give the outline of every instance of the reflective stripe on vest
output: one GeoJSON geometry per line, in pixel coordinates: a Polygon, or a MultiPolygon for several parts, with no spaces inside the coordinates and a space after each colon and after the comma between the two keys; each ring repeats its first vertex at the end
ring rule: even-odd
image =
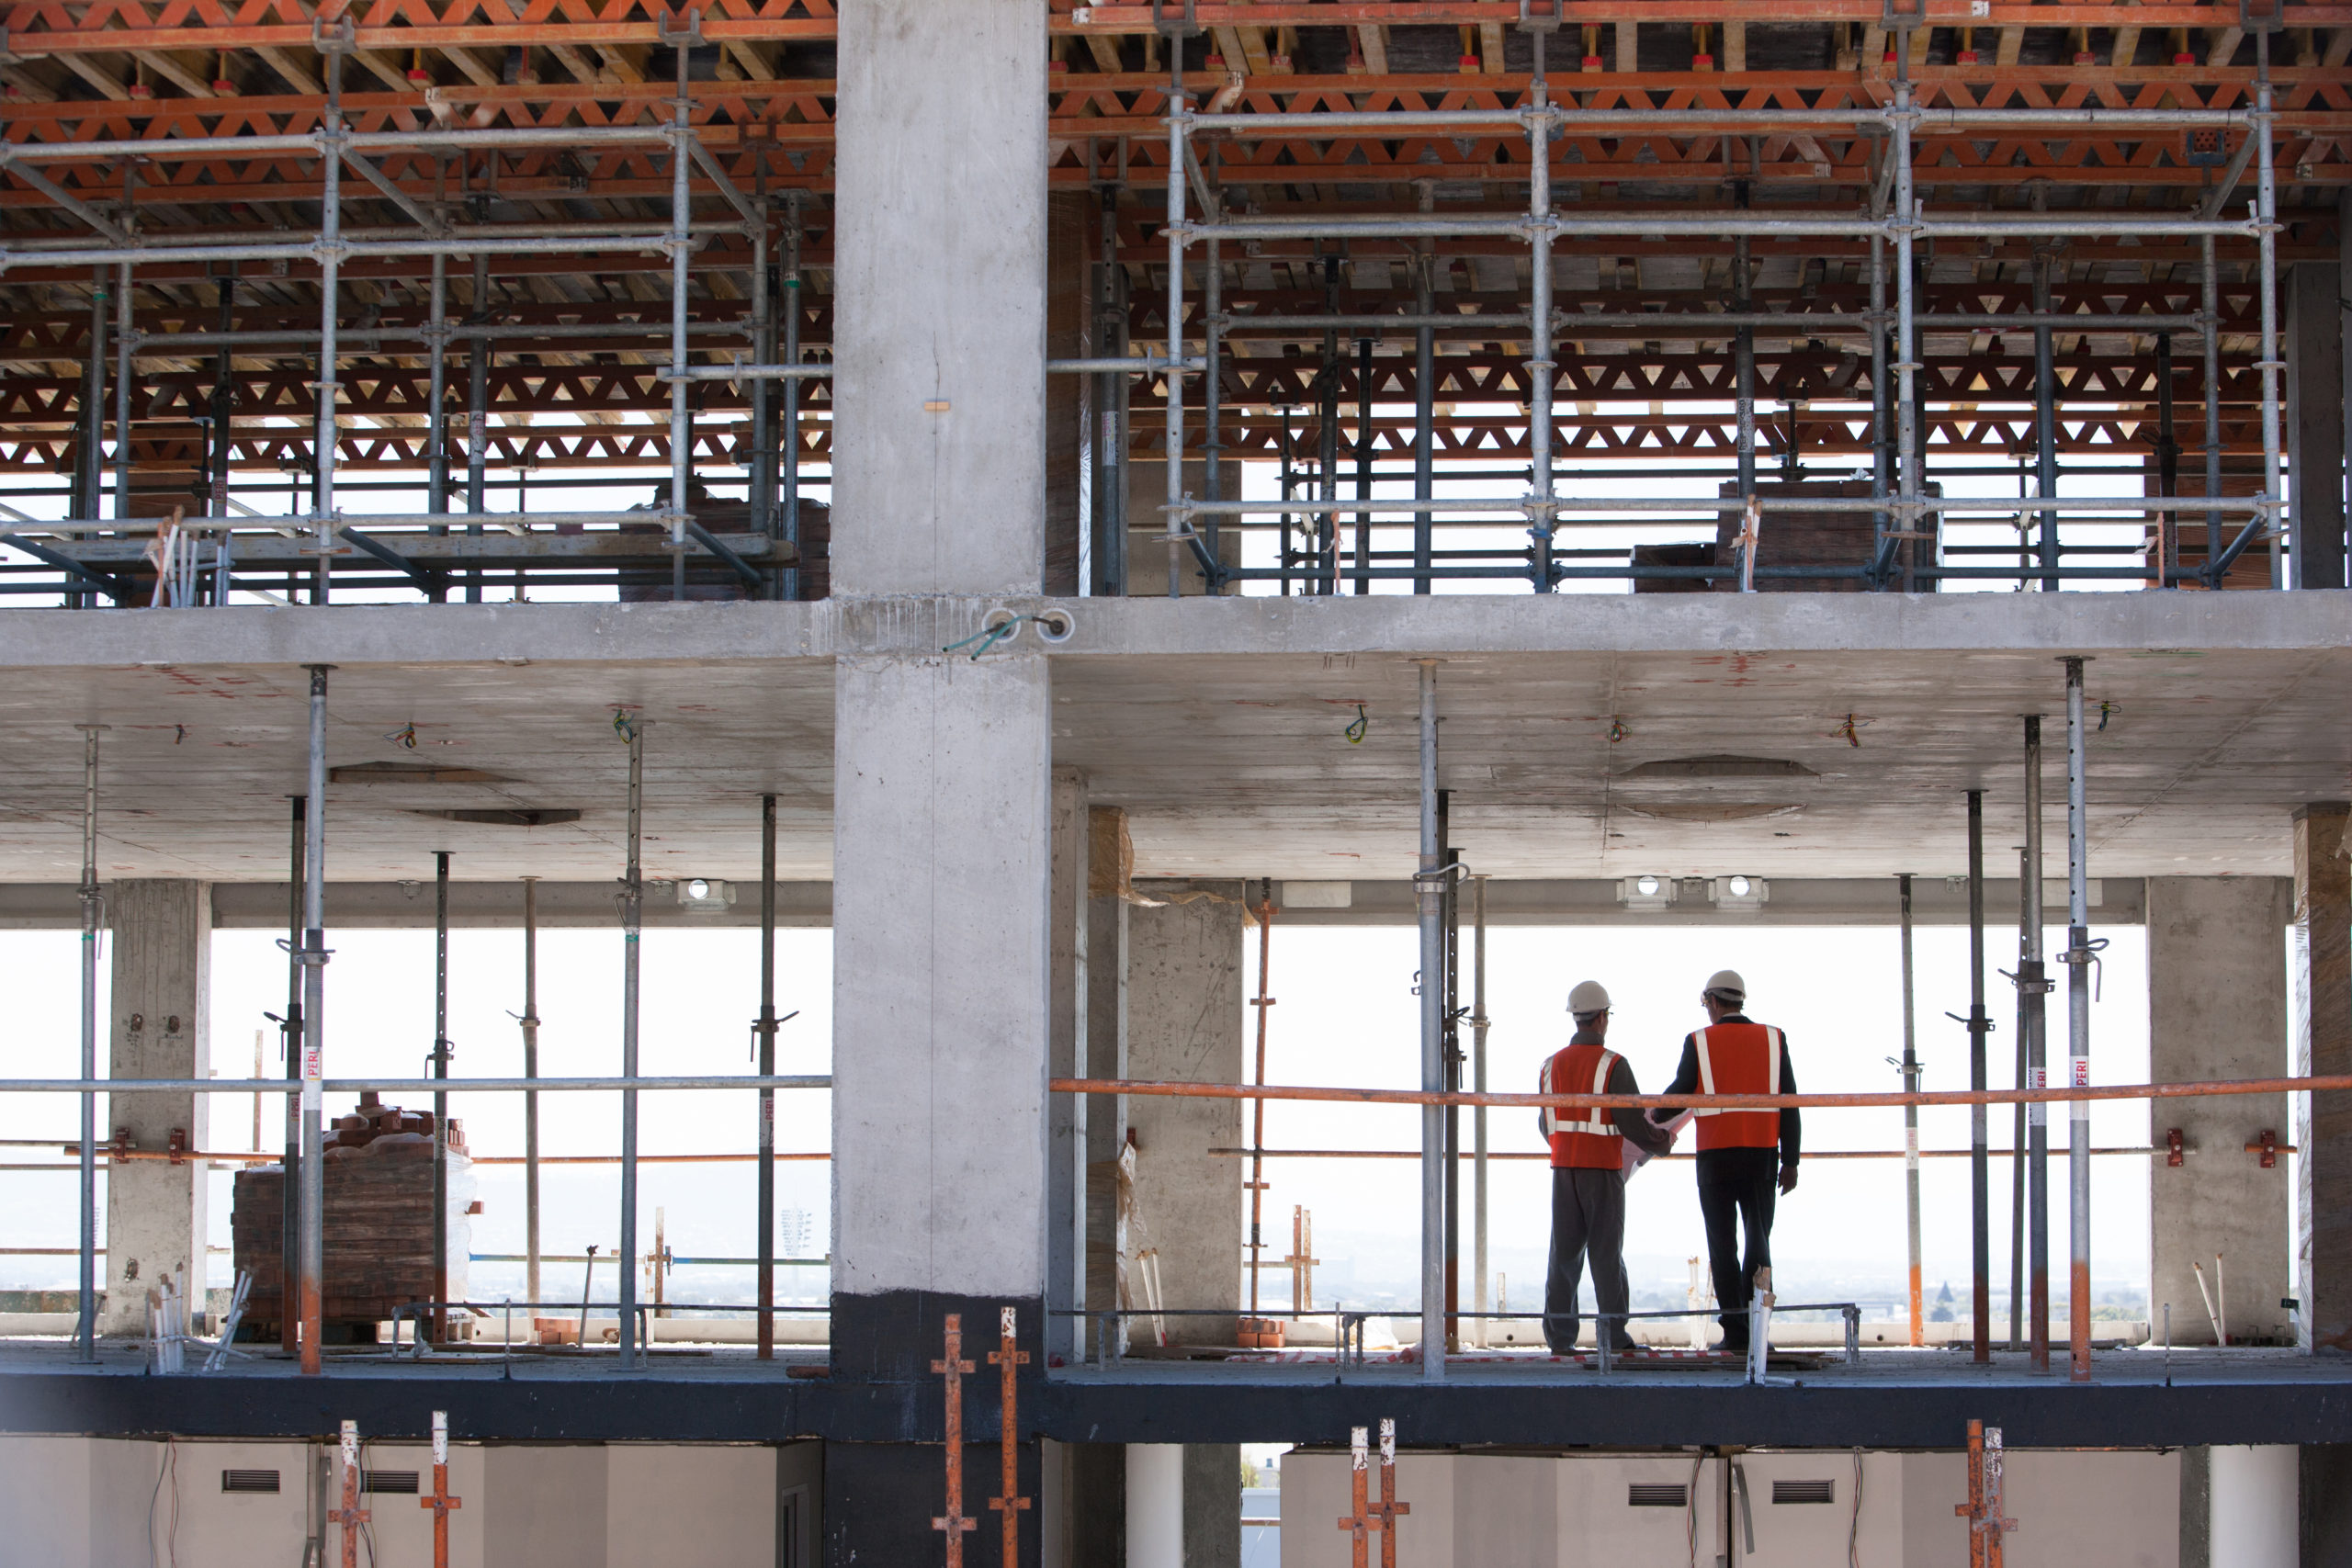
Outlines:
{"type": "MultiPolygon", "coordinates": [[[[1782,1033],[1776,1028],[1749,1023],[1724,1023],[1700,1030],[1693,1036],[1702,1094],[1778,1094],[1781,1090],[1780,1068],[1783,1048],[1782,1033]],[[1713,1054],[1722,1049],[1725,1059],[1719,1065],[1713,1054]],[[1764,1059],[1758,1064],[1752,1054],[1760,1049],[1764,1059]]],[[[1779,1111],[1774,1109],[1747,1110],[1696,1108],[1699,1148],[1774,1147],[1779,1140],[1779,1111]]]]}

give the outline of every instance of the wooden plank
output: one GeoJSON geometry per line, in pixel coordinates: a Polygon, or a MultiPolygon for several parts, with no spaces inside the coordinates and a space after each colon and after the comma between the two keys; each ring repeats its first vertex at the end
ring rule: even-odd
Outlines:
{"type": "Polygon", "coordinates": [[[1479,27],[1481,66],[1483,73],[1492,75],[1503,74],[1506,69],[1504,29],[1501,22],[1480,22],[1479,27]]]}
{"type": "Polygon", "coordinates": [[[1723,68],[1726,73],[1744,73],[1747,69],[1746,25],[1745,20],[1726,20],[1723,25],[1723,68]]]}
{"type": "Polygon", "coordinates": [[[1621,20],[1614,24],[1615,45],[1614,51],[1615,70],[1622,73],[1635,73],[1638,70],[1638,23],[1628,20],[1621,20]]]}
{"type": "Polygon", "coordinates": [[[2020,27],[2005,27],[1999,30],[1996,64],[2001,67],[2016,66],[2019,60],[2024,28],[2020,27]]]}
{"type": "Polygon", "coordinates": [[[1367,73],[1377,76],[1390,74],[1386,51],[1387,28],[1378,24],[1360,24],[1356,29],[1359,47],[1364,61],[1367,73]]]}

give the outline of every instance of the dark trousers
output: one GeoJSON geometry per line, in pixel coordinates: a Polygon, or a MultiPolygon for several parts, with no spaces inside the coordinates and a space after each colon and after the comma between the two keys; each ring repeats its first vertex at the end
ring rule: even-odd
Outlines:
{"type": "Polygon", "coordinates": [[[1777,1148],[1734,1148],[1702,1151],[1697,1157],[1697,1188],[1725,1348],[1743,1349],[1749,1341],[1748,1308],[1756,1270],[1770,1265],[1770,1238],[1776,1201],[1779,1158],[1777,1148]]]}
{"type": "Polygon", "coordinates": [[[1598,1309],[1603,1319],[1596,1330],[1611,1334],[1612,1347],[1625,1349],[1634,1344],[1621,1316],[1628,1310],[1629,1282],[1623,1258],[1625,1208],[1623,1177],[1619,1169],[1554,1168],[1551,1242],[1544,1311],[1544,1338],[1555,1355],[1574,1352],[1579,1327],[1578,1292],[1588,1257],[1590,1260],[1598,1309]]]}

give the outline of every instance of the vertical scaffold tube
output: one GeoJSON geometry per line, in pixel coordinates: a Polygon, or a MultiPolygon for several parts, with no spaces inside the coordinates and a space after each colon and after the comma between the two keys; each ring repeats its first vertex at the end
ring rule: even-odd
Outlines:
{"type": "MultiPolygon", "coordinates": [[[[1429,323],[1434,311],[1433,297],[1435,259],[1433,243],[1425,236],[1417,242],[1415,312],[1422,323],[1416,329],[1415,423],[1414,427],[1414,498],[1425,502],[1433,498],[1433,428],[1436,374],[1434,328],[1429,323]]],[[[1425,596],[1432,592],[1434,521],[1430,513],[1423,510],[1413,514],[1413,593],[1425,596]]],[[[1433,210],[1433,182],[1417,181],[1419,211],[1433,210]]]]}
{"type": "MultiPolygon", "coordinates": [[[[747,389],[752,425],[749,469],[750,532],[763,538],[773,538],[775,492],[775,429],[773,416],[775,382],[756,377],[747,389]]],[[[761,366],[775,364],[775,291],[772,287],[770,249],[772,223],[768,209],[766,158],[763,152],[757,159],[755,206],[761,220],[749,226],[752,248],[752,359],[761,366]]],[[[775,571],[763,570],[763,594],[773,592],[775,571]]]]}
{"type": "MultiPolygon", "coordinates": [[[[96,875],[96,788],[100,726],[85,726],[83,839],[83,873],[79,891],[82,919],[81,959],[81,1076],[86,1083],[97,1077],[97,968],[101,896],[96,875]]],[[[80,1096],[78,1291],[74,1359],[83,1363],[95,1362],[96,1211],[96,1124],[95,1090],[85,1089],[80,1096]]]]}
{"type": "MultiPolygon", "coordinates": [[[[1983,821],[1983,792],[1972,790],[1967,795],[1971,1008],[1967,1024],[1970,1039],[1970,1087],[1981,1093],[1989,1088],[1987,1052],[1991,1023],[1985,1009],[1983,821]]],[[[1972,1243],[1973,1274],[1972,1356],[1977,1364],[1990,1363],[1989,1108],[1981,1103],[1972,1108],[1971,1136],[1972,1243]]]]}
{"type": "MultiPolygon", "coordinates": [[[[2045,322],[2052,310],[2052,270],[2056,258],[2048,245],[2037,244],[2033,265],[2033,310],[2038,321],[2034,330],[2035,373],[2034,378],[2037,497],[2053,502],[2058,492],[2058,451],[2054,408],[2058,400],[2052,330],[2045,322]]],[[[2054,508],[2045,508],[2038,515],[2040,581],[2042,592],[2059,592],[2060,540],[2058,513],[2054,508]]]]}
{"type": "MultiPolygon", "coordinates": [[[[675,42],[676,81],[673,134],[672,224],[669,244],[672,271],[671,419],[671,516],[669,520],[673,602],[686,599],[686,525],[692,441],[689,417],[688,348],[689,269],[691,255],[691,112],[688,84],[690,50],[684,39],[675,42]]],[[[624,1273],[633,1270],[633,1254],[624,1259],[624,1273]]],[[[628,1344],[629,1326],[625,1321],[622,1326],[623,1345],[628,1344]]]]}
{"type": "MultiPolygon", "coordinates": [[[[802,579],[797,553],[801,537],[799,498],[800,417],[801,381],[795,378],[782,382],[781,435],[782,470],[782,537],[796,548],[796,562],[780,574],[779,598],[789,601],[800,598],[802,579]]],[[[800,191],[787,192],[784,268],[776,308],[784,312],[783,362],[799,364],[802,297],[800,191]]]]}
{"type": "MultiPolygon", "coordinates": [[[[1205,242],[1204,310],[1204,494],[1211,502],[1223,500],[1221,481],[1223,406],[1221,378],[1222,337],[1221,333],[1222,284],[1220,243],[1213,238],[1205,242]]],[[[1219,515],[1211,512],[1199,521],[1205,555],[1221,569],[1224,559],[1219,515]]],[[[1210,581],[1204,592],[1214,594],[1223,591],[1222,580],[1210,581]]],[[[1204,216],[1214,219],[1218,215],[1214,211],[1204,216]]]]}
{"type": "MultiPolygon", "coordinates": [[[[115,300],[117,318],[115,339],[117,360],[115,387],[116,429],[114,516],[119,519],[130,518],[130,487],[133,467],[131,431],[131,399],[134,334],[132,270],[130,262],[123,262],[119,269],[115,300]]],[[[167,564],[160,569],[153,602],[159,605],[167,603],[170,571],[167,564]]]]}
{"type": "MultiPolygon", "coordinates": [[[[2014,1353],[2025,1349],[2027,1143],[2028,1135],[2027,1105],[2021,1100],[2013,1108],[2010,1172],[2010,1264],[2007,1348],[2014,1353]]],[[[2018,942],[2019,962],[2014,1021],[2013,1083],[2018,1089],[2028,1088],[2030,1078],[2029,1056],[2024,959],[2032,905],[2028,860],[2021,845],[2018,858],[2020,908],[2018,942]]]]}
{"type": "MultiPolygon", "coordinates": [[[[1422,1089],[1430,1094],[1443,1091],[1445,1069],[1442,1046],[1445,982],[1444,878],[1438,818],[1439,737],[1437,709],[1437,660],[1419,661],[1419,846],[1417,898],[1420,966],[1419,987],[1422,1089]]],[[[1444,1321],[1445,1225],[1445,1124],[1443,1106],[1431,1102],[1422,1107],[1421,1203],[1420,1357],[1424,1380],[1442,1380],[1447,1327],[1444,1321]]]]}
{"type": "Polygon", "coordinates": [[[1527,126],[1530,146],[1531,303],[1529,363],[1530,409],[1529,446],[1534,500],[1532,536],[1532,574],[1536,593],[1554,592],[1555,486],[1553,452],[1555,363],[1552,329],[1553,277],[1552,191],[1550,175],[1551,122],[1544,70],[1545,33],[1537,30],[1532,36],[1534,69],[1527,126]]]}
{"type": "MultiPolygon", "coordinates": [[[[2084,714],[2084,659],[2064,659],[2067,692],[2068,898],[2069,906],[2068,976],[2069,1084],[2077,1089],[2089,1086],[2090,976],[2092,954],[2087,930],[2086,739],[2084,714]]],[[[2073,1382],[2086,1382],[2090,1375],[2090,1175],[2089,1102],[2078,1100],[2070,1106],[2070,1375],[2073,1382]]]]}
{"type": "MultiPolygon", "coordinates": [[[[640,859],[642,829],[642,761],[647,721],[638,717],[629,725],[627,799],[627,863],[621,900],[624,932],[624,953],[621,1076],[625,1081],[639,1075],[641,923],[643,893],[640,859]]],[[[617,1303],[620,1364],[632,1370],[641,1364],[634,1312],[637,1280],[638,1093],[626,1086],[621,1091],[620,1197],[617,1303]]]]}
{"type": "MultiPolygon", "coordinates": [[[[759,1091],[757,1145],[760,1155],[756,1189],[756,1222],[758,1228],[756,1303],[758,1307],[757,1359],[774,1358],[775,1255],[775,1089],[764,1086],[759,1091]]],[[[775,1075],[777,1021],[775,1012],[776,854],[776,795],[768,794],[762,796],[761,857],[762,861],[759,1044],[758,1071],[763,1077],[775,1075]]]]}
{"type": "Polygon", "coordinates": [[[1915,231],[1917,216],[1914,192],[1912,132],[1916,112],[1906,74],[1909,51],[1907,35],[1899,35],[1895,53],[1897,74],[1893,126],[1896,295],[1896,357],[1894,414],[1897,438],[1896,464],[1899,479],[1899,500],[1895,511],[1896,533],[1910,534],[1921,531],[1922,518],[1918,510],[1921,445],[1925,434],[1917,427],[1917,375],[1915,231]]]}
{"type": "MultiPolygon", "coordinates": [[[[435,1091],[433,1156],[433,1293],[435,1305],[431,1315],[433,1339],[436,1345],[447,1341],[447,1096],[446,1091],[435,1091]]],[[[450,1051],[447,1031],[450,852],[437,852],[435,859],[435,1034],[432,1055],[432,1077],[447,1080],[450,1051]]]]}
{"type": "MultiPolygon", "coordinates": [[[[538,1094],[526,1090],[524,1097],[525,1132],[526,1296],[535,1305],[544,1300],[541,1292],[538,1094]]],[[[519,1021],[522,1033],[525,1078],[537,1078],[539,1018],[537,1012],[537,918],[536,876],[523,879],[524,1010],[519,1021]]]]}
{"type": "MultiPolygon", "coordinates": [[[[486,511],[488,378],[494,348],[490,334],[490,272],[488,256],[477,255],[472,263],[472,322],[478,331],[469,338],[467,432],[467,511],[478,516],[486,511]]],[[[479,603],[482,594],[480,570],[469,570],[467,575],[466,603],[479,603]]],[[[479,535],[479,525],[468,525],[467,534],[479,535]]]]}
{"type": "MultiPolygon", "coordinates": [[[[1920,1172],[1917,1104],[1905,1105],[1905,1203],[1907,1247],[1908,1345],[1919,1347],[1924,1341],[1920,1172]]],[[[1912,874],[1898,874],[1900,962],[1903,1049],[1900,1069],[1905,1093],[1916,1093],[1919,1087],[1919,1067],[1916,1047],[1912,874]]]]}
{"type": "MultiPolygon", "coordinates": [[[[1473,1109],[1473,1238],[1474,1312],[1478,1315],[1474,1342],[1483,1349],[1487,1340],[1486,1314],[1488,1306],[1488,1180],[1487,1108],[1481,1103],[1473,1109]]],[[[1473,1000],[1470,1021],[1473,1032],[1472,1073],[1474,1092],[1484,1095],[1487,1088],[1487,1032],[1490,1021],[1486,1010],[1486,876],[1474,877],[1473,1000]]]]}
{"type": "MultiPolygon", "coordinates": [[[[2202,236],[2200,262],[2201,294],[2199,321],[2203,360],[2204,496],[2216,500],[2222,495],[2221,476],[2219,298],[2215,238],[2202,236]]],[[[2205,513],[2204,540],[2205,578],[2208,588],[2217,590],[2222,586],[2217,566],[2224,546],[2222,539],[2222,525],[2220,512],[2209,509],[2205,513]]]]}
{"type": "MultiPolygon", "coordinates": [[[[1183,502],[1184,404],[1182,367],[1185,340],[1182,313],[1189,113],[1182,80],[1183,54],[1181,39],[1171,40],[1169,131],[1170,173],[1166,191],[1168,264],[1168,300],[1165,395],[1166,501],[1171,508],[1183,502]]],[[[1182,595],[1182,536],[1191,531],[1191,518],[1172,509],[1161,515],[1161,533],[1167,536],[1167,595],[1172,599],[1182,595]]]]}
{"type": "Polygon", "coordinates": [[[300,1205],[298,1201],[302,1168],[302,1106],[299,1091],[306,1035],[302,1018],[306,966],[304,936],[307,795],[290,796],[291,818],[288,883],[288,899],[287,937],[281,944],[288,958],[287,1004],[280,1032],[285,1076],[297,1091],[282,1095],[284,1175],[282,1183],[280,1247],[282,1276],[279,1318],[281,1350],[296,1348],[301,1270],[300,1205]]]}
{"type": "MultiPolygon", "coordinates": [[[[341,148],[345,138],[340,111],[343,51],[331,49],[324,60],[326,98],[322,125],[322,137],[320,260],[321,333],[316,389],[315,493],[316,603],[329,603],[335,525],[338,283],[341,254],[341,148]]],[[[322,835],[314,794],[312,843],[315,848],[322,835]]]]}
{"type": "MultiPolygon", "coordinates": [[[[1872,321],[1870,337],[1871,400],[1871,498],[1883,502],[1891,493],[1892,442],[1886,321],[1887,300],[1884,232],[1882,227],[1874,227],[1870,241],[1870,299],[1872,321]]],[[[1874,510],[1871,589],[1883,588],[1885,569],[1896,542],[1888,536],[1893,530],[1889,513],[1874,510]]],[[[1873,217],[1883,220],[1883,212],[1873,212],[1873,217]]]]}
{"type": "Polygon", "coordinates": [[[109,306],[112,297],[105,266],[99,265],[93,272],[88,354],[81,411],[81,459],[78,475],[76,514],[96,521],[103,510],[105,463],[105,400],[109,306]]]}
{"type": "Polygon", "coordinates": [[[302,1111],[300,1208],[300,1368],[305,1376],[320,1373],[322,1328],[323,1165],[322,1089],[323,1049],[323,976],[328,956],[323,935],[325,739],[329,665],[311,665],[309,740],[303,864],[303,1031],[300,1092],[302,1111]]]}
{"type": "MultiPolygon", "coordinates": [[[[2049,987],[2044,974],[2041,724],[2039,715],[2024,718],[2026,831],[2024,909],[2025,950],[2018,969],[2024,1004],[2029,1088],[2037,1090],[2047,1088],[2046,996],[2049,987]]],[[[2047,1107],[2038,1100],[2028,1108],[2029,1267],[2029,1348],[2032,1371],[2049,1371],[2049,1186],[2047,1107]]]]}
{"type": "MultiPolygon", "coordinates": [[[[428,332],[429,379],[427,403],[430,412],[425,430],[428,462],[427,512],[433,515],[447,513],[450,470],[448,448],[447,337],[447,255],[436,253],[432,259],[428,332]]],[[[428,591],[428,600],[437,603],[446,600],[446,588],[436,587],[428,591]]],[[[430,525],[430,533],[446,534],[446,525],[430,525]]]]}
{"type": "Polygon", "coordinates": [[[2276,254],[2277,206],[2274,158],[2273,90],[2269,78],[2269,31],[2256,32],[2258,73],[2256,107],[2257,187],[2257,226],[2259,241],[2260,368],[2262,393],[2263,472],[2263,518],[2270,541],[2274,588],[2286,586],[2279,570],[2284,499],[2281,473],[2280,381],[2276,254]]]}

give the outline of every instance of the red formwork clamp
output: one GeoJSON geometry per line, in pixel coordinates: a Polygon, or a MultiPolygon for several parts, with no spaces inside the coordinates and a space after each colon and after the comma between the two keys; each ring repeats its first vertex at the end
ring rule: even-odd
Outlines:
{"type": "Polygon", "coordinates": [[[947,1314],[944,1325],[944,1359],[932,1361],[932,1371],[944,1377],[944,1417],[945,1461],[945,1513],[933,1519],[932,1528],[946,1533],[945,1560],[948,1568],[963,1568],[963,1535],[977,1529],[977,1518],[963,1515],[962,1377],[976,1371],[975,1364],[962,1359],[960,1314],[947,1314]]]}
{"type": "Polygon", "coordinates": [[[1382,1568],[1396,1568],[1396,1519],[1410,1511],[1409,1506],[1396,1499],[1395,1421],[1385,1417],[1380,1424],[1381,1504],[1376,1511],[1382,1534],[1382,1568]]]}
{"type": "Polygon", "coordinates": [[[2018,1528],[2018,1520],[2004,1517],[2004,1452],[2002,1429],[1985,1427],[1981,1420],[1970,1420],[1968,1440],[1969,1502],[1954,1506],[1954,1513],[1969,1521],[1969,1568],[2003,1568],[2005,1558],[2005,1535],[2018,1528]]]}
{"type": "Polygon", "coordinates": [[[1368,1452],[1368,1429],[1358,1426],[1351,1430],[1351,1514],[1339,1518],[1338,1529],[1351,1531],[1351,1568],[1369,1568],[1367,1531],[1374,1526],[1369,1508],[1367,1480],[1368,1452]]]}
{"type": "Polygon", "coordinates": [[[432,1445],[433,1458],[433,1490],[431,1495],[420,1498],[420,1506],[434,1511],[433,1530],[434,1534],[433,1568],[448,1568],[448,1513],[461,1506],[461,1501],[448,1492],[447,1458],[447,1419],[446,1412],[435,1411],[433,1417],[432,1445]]]}
{"type": "Polygon", "coordinates": [[[2168,1167],[2178,1168],[2183,1166],[2185,1157],[2184,1130],[2177,1127],[2167,1129],[2165,1135],[2165,1163],[2168,1167]]]}
{"type": "Polygon", "coordinates": [[[2258,1138],[2245,1145],[2245,1152],[2258,1155],[2260,1168],[2266,1169],[2275,1168],[2278,1148],[2276,1130],[2267,1129],[2258,1134],[2258,1138]]]}

